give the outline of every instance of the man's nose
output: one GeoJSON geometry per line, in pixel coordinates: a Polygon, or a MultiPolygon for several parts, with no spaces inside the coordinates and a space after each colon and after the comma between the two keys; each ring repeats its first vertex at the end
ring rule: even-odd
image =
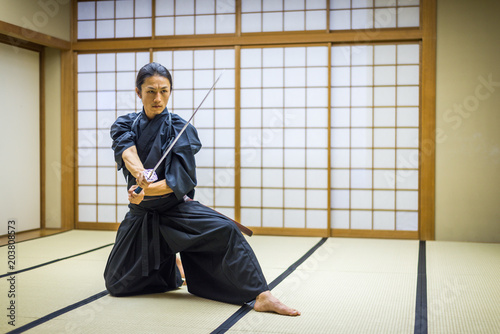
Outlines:
{"type": "Polygon", "coordinates": [[[159,91],[156,95],[155,93],[154,102],[160,102],[161,100],[161,95],[159,91]]]}

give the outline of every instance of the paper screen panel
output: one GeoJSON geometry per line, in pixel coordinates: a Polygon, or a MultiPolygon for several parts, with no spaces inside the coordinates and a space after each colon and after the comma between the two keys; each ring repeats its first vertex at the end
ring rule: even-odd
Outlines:
{"type": "MultiPolygon", "coordinates": [[[[274,48],[250,48],[241,50],[241,150],[242,197],[241,206],[243,223],[253,227],[256,223],[248,220],[258,217],[242,214],[248,210],[260,214],[261,227],[308,228],[308,217],[319,217],[306,214],[310,211],[326,212],[327,200],[328,134],[327,124],[328,84],[328,47],[296,47],[274,48]],[[293,211],[297,214],[290,222],[288,218],[293,216],[293,211]]],[[[326,226],[326,222],[314,222],[315,226],[326,226]]],[[[265,3],[265,8],[271,10],[272,4],[265,3]]],[[[245,8],[257,8],[246,3],[245,8]]]]}
{"type": "Polygon", "coordinates": [[[155,31],[157,36],[186,35],[228,34],[234,34],[236,25],[236,21],[235,0],[156,0],[156,11],[154,20],[155,24],[155,31]]]}
{"type": "Polygon", "coordinates": [[[374,29],[412,27],[418,27],[420,24],[420,1],[352,1],[330,0],[330,30],[337,30],[366,29],[374,29]]]}
{"type": "Polygon", "coordinates": [[[242,20],[241,29],[243,33],[267,32],[280,31],[294,31],[325,30],[327,27],[327,13],[326,9],[327,5],[327,1],[305,0],[269,1],[264,1],[246,0],[242,0],[241,3],[242,20]]]}
{"type": "Polygon", "coordinates": [[[152,36],[152,0],[108,0],[106,1],[78,1],[77,6],[77,38],[81,40],[96,39],[125,38],[142,37],[148,37],[152,36]]]}
{"type": "MultiPolygon", "coordinates": [[[[140,101],[135,92],[135,77],[138,70],[149,61],[149,52],[127,52],[123,53],[79,54],[77,59],[78,73],[78,129],[77,133],[78,153],[78,198],[79,222],[90,223],[115,223],[123,220],[123,214],[119,215],[117,210],[125,210],[119,205],[128,204],[126,182],[121,171],[117,173],[114,158],[114,153],[111,148],[110,128],[117,117],[136,111],[140,101]]],[[[111,14],[109,3],[100,7],[98,18],[107,17],[111,14]]]]}
{"type": "MultiPolygon", "coordinates": [[[[197,129],[203,148],[196,156],[198,185],[195,198],[219,211],[231,212],[234,216],[234,198],[235,184],[234,180],[235,152],[235,118],[234,114],[235,104],[235,82],[234,77],[235,55],[233,49],[206,49],[199,50],[158,51],[153,53],[154,60],[168,67],[172,74],[174,89],[168,105],[169,110],[188,120],[206,95],[218,76],[224,72],[214,89],[206,98],[192,122],[197,129]]],[[[214,9],[209,3],[200,8],[193,2],[184,4],[179,10],[187,15],[196,9],[200,13],[214,9]]]]}
{"type": "MultiPolygon", "coordinates": [[[[418,194],[419,100],[419,44],[385,44],[372,45],[334,46],[331,53],[331,160],[331,189],[332,227],[344,229],[392,230],[418,231],[418,194]]],[[[352,6],[363,5],[352,1],[352,6]]],[[[345,6],[351,6],[346,2],[345,6]]]]}

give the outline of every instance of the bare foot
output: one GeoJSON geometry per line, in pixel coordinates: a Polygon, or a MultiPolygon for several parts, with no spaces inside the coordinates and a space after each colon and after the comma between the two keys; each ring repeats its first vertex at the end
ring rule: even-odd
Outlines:
{"type": "Polygon", "coordinates": [[[299,316],[301,313],[297,310],[289,307],[280,302],[277,298],[272,295],[270,291],[265,291],[258,295],[254,306],[254,310],[260,312],[274,312],[282,315],[295,316],[299,316]]]}
{"type": "Polygon", "coordinates": [[[184,280],[183,285],[186,285],[185,276],[182,263],[180,258],[176,257],[176,264],[180,272],[181,276],[184,280]]]}

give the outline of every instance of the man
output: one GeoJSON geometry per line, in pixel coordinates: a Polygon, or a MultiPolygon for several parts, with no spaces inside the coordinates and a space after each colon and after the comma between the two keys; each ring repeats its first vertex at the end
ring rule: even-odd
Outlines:
{"type": "Polygon", "coordinates": [[[195,201],[184,201],[184,196],[193,197],[196,180],[194,155],[202,147],[195,128],[189,125],[165,160],[157,170],[158,182],[147,182],[144,171],[154,167],[171,141],[187,122],[177,115],[169,113],[166,107],[172,88],[172,78],[167,69],[159,64],[150,62],[139,71],[136,81],[136,92],[143,104],[142,113],[132,113],[118,118],[111,128],[111,135],[118,169],[122,169],[128,181],[130,208],[118,230],[115,244],[108,260],[104,274],[106,286],[111,295],[118,296],[151,293],[159,293],[178,288],[182,283],[181,275],[176,264],[176,252],[180,254],[189,292],[202,297],[229,303],[242,304],[255,299],[254,310],[295,316],[301,313],[283,304],[271,294],[259,264],[251,248],[232,221],[195,201]],[[138,186],[143,189],[138,195],[134,191],[138,186]]]}

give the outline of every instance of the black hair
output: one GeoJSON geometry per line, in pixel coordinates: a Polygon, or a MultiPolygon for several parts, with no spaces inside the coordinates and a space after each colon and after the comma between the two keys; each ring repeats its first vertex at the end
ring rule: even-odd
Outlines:
{"type": "Polygon", "coordinates": [[[156,62],[152,62],[143,66],[140,70],[137,76],[136,81],[136,87],[140,92],[143,83],[147,78],[152,76],[157,75],[164,77],[168,79],[170,83],[170,90],[172,90],[172,78],[170,72],[162,65],[156,62]]]}

